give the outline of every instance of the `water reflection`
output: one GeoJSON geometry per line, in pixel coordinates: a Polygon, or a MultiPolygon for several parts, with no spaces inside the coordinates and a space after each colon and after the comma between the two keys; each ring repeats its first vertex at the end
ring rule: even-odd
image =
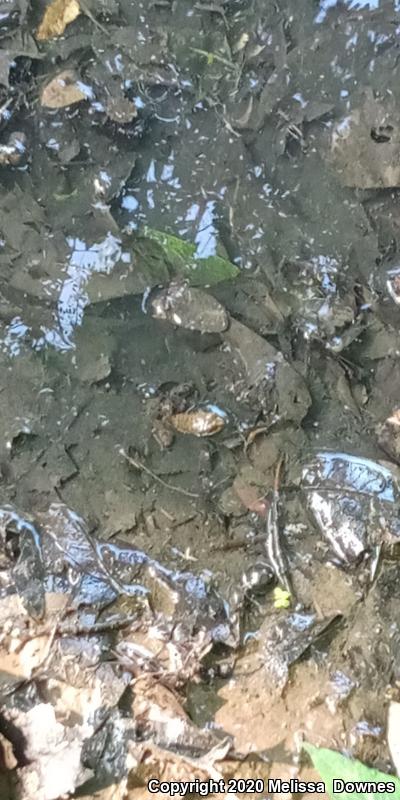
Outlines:
{"type": "MultiPolygon", "coordinates": [[[[48,228],[67,233],[70,256],[61,260],[58,278],[48,277],[46,264],[30,297],[55,297],[54,324],[43,323],[39,335],[25,318],[23,307],[8,321],[2,348],[17,354],[21,342],[29,340],[35,349],[50,344],[64,351],[73,348],[74,330],[81,324],[88,299],[87,282],[95,271],[109,275],[121,259],[129,263],[129,253],[122,253],[117,230],[137,231],[144,225],[169,232],[195,244],[197,257],[214,256],[222,246],[233,261],[254,272],[266,272],[271,280],[281,260],[313,259],[317,255],[342,263],[366,222],[362,205],[338,186],[338,174],[330,166],[329,149],[349,134],[351,116],[360,103],[358,93],[367,82],[375,93],[384,89],[396,95],[397,75],[393,19],[383,15],[380,0],[321,0],[316,17],[311,4],[304,13],[303,34],[289,11],[296,6],[288,0],[288,30],[283,30],[272,8],[261,21],[246,3],[239,15],[232,13],[231,52],[227,51],[226,32],[216,13],[211,34],[199,8],[181,23],[190,27],[192,38],[204,39],[204,56],[188,55],[171,27],[172,44],[165,81],[153,49],[149,61],[157,65],[152,80],[136,80],[120,41],[98,53],[98,64],[88,64],[81,81],[87,88],[87,105],[52,114],[49,137],[49,119],[39,119],[47,147],[45,164],[31,136],[31,160],[26,171],[46,211],[48,228]],[[140,142],[129,137],[121,126],[99,125],[111,84],[102,96],[98,83],[99,76],[114,83],[150,121],[140,142]],[[76,221],[98,208],[99,197],[116,220],[103,240],[86,238],[76,221]],[[71,134],[78,146],[71,152],[65,149],[63,139],[54,138],[54,124],[66,139],[71,134]],[[336,11],[340,22],[332,35],[329,14],[336,11]],[[55,182],[47,187],[43,176],[49,167],[55,182]],[[90,159],[95,163],[94,176],[89,182],[90,159]],[[310,47],[308,36],[317,37],[316,47],[310,47]]],[[[151,46],[151,27],[143,11],[136,45],[141,51],[151,46]]],[[[374,268],[374,246],[370,246],[370,262],[374,268]]],[[[40,258],[35,259],[34,269],[40,274],[40,258]]],[[[162,41],[160,62],[166,62],[162,41]]]]}
{"type": "MultiPolygon", "coordinates": [[[[347,6],[349,10],[354,9],[358,10],[364,8],[370,9],[370,10],[378,8],[381,0],[344,0],[345,5],[347,6]]],[[[342,4],[342,0],[320,0],[320,10],[315,19],[315,22],[320,23],[324,21],[327,15],[328,10],[342,4]]]]}

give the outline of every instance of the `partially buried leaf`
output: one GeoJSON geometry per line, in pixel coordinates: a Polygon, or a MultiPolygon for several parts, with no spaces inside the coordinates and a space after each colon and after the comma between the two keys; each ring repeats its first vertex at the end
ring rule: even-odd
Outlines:
{"type": "Polygon", "coordinates": [[[54,109],[66,107],[86,99],[86,95],[78,85],[78,75],[72,70],[64,70],[51,80],[44,88],[41,95],[41,105],[45,107],[54,109]]]}
{"type": "Polygon", "coordinates": [[[62,35],[67,25],[73,21],[80,13],[80,8],[78,0],[55,0],[48,5],[41,23],[36,33],[36,40],[43,41],[62,35]]]}
{"type": "Polygon", "coordinates": [[[395,102],[388,92],[384,102],[375,98],[372,89],[368,88],[363,93],[360,104],[332,127],[331,149],[328,158],[337,171],[342,185],[364,189],[397,187],[400,183],[399,155],[400,151],[399,124],[399,113],[395,102]]]}
{"type": "Polygon", "coordinates": [[[266,517],[269,504],[262,495],[260,488],[250,484],[244,480],[239,474],[233,482],[233,487],[234,491],[245,508],[252,512],[257,514],[262,517],[266,517]]]}
{"type": "Polygon", "coordinates": [[[188,278],[190,285],[201,286],[213,285],[221,281],[232,279],[238,275],[239,271],[237,267],[228,260],[217,255],[204,258],[196,255],[196,246],[173,235],[146,227],[143,232],[145,238],[155,240],[162,249],[164,256],[171,268],[171,274],[188,278]]]}
{"type": "Polygon", "coordinates": [[[309,755],[316,769],[325,783],[328,796],[334,800],[365,800],[365,798],[387,800],[400,794],[400,780],[393,776],[368,767],[358,760],[349,759],[338,752],[329,749],[316,747],[306,742],[303,747],[309,755]],[[388,792],[371,792],[366,788],[362,787],[362,782],[385,783],[392,782],[395,787],[395,794],[388,792]],[[339,779],[345,782],[356,782],[353,792],[343,791],[337,792],[333,791],[333,779],[339,779]]]}
{"type": "Polygon", "coordinates": [[[109,119],[120,124],[127,124],[137,117],[137,109],[135,103],[124,97],[117,97],[115,98],[108,98],[106,106],[106,114],[109,119]]]}
{"type": "Polygon", "coordinates": [[[205,333],[218,333],[227,329],[229,322],[229,317],[223,306],[209,294],[198,288],[189,287],[186,282],[178,281],[172,282],[165,288],[154,293],[150,301],[152,316],[157,319],[162,319],[180,327],[205,333]]]}

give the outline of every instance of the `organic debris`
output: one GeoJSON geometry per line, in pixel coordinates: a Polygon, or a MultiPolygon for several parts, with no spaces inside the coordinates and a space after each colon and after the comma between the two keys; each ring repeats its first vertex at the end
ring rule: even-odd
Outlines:
{"type": "Polygon", "coordinates": [[[69,106],[87,99],[87,94],[79,85],[79,75],[73,70],[68,69],[61,72],[48,83],[43,89],[41,95],[41,106],[53,109],[62,108],[69,106]]]}
{"type": "Polygon", "coordinates": [[[371,766],[389,767],[387,698],[396,702],[400,665],[398,552],[399,498],[397,415],[400,392],[399,269],[398,3],[314,2],[244,0],[234,3],[125,3],[109,0],[46,3],[39,8],[25,0],[11,0],[0,14],[0,518],[3,528],[0,567],[1,750],[7,772],[0,770],[0,794],[31,800],[59,791],[107,800],[140,800],[149,778],[288,777],[316,774],[299,762],[299,732],[306,728],[309,741],[342,749],[371,766]]]}
{"type": "Polygon", "coordinates": [[[219,333],[225,330],[229,324],[228,314],[221,304],[210,295],[200,289],[192,288],[186,283],[173,282],[165,289],[156,291],[150,298],[150,305],[152,314],[155,319],[166,320],[175,325],[190,330],[196,330],[202,333],[219,333]]]}
{"type": "Polygon", "coordinates": [[[0,166],[17,166],[23,162],[25,155],[26,157],[27,143],[27,139],[24,133],[15,131],[11,134],[6,144],[0,145],[0,166]]]}
{"type": "Polygon", "coordinates": [[[320,452],[304,466],[302,478],[307,504],[322,535],[329,544],[332,551],[344,564],[352,564],[360,562],[365,553],[385,541],[398,542],[400,534],[398,512],[400,496],[400,474],[394,465],[383,462],[374,462],[368,459],[342,453],[327,452],[320,452]]]}
{"type": "Polygon", "coordinates": [[[62,35],[69,24],[74,21],[81,12],[80,6],[78,0],[53,0],[47,7],[44,15],[36,34],[37,41],[45,41],[62,35]]]}
{"type": "Polygon", "coordinates": [[[289,677],[289,667],[294,664],[306,653],[310,646],[338,620],[339,615],[334,615],[330,617],[318,620],[315,614],[294,612],[290,613],[284,613],[279,605],[279,610],[272,612],[267,616],[260,629],[259,636],[259,654],[270,691],[282,692],[289,677]]]}
{"type": "Polygon", "coordinates": [[[400,409],[396,408],[386,419],[383,423],[378,423],[376,430],[380,447],[384,450],[387,455],[392,458],[395,462],[400,463],[400,409]]]}
{"type": "MultiPolygon", "coordinates": [[[[11,613],[13,624],[4,626],[0,649],[2,716],[24,740],[24,750],[18,761],[17,773],[22,795],[27,800],[56,800],[61,793],[72,792],[96,774],[99,781],[107,775],[115,781],[128,775],[131,763],[129,739],[135,739],[138,753],[144,737],[156,749],[161,741],[166,757],[170,750],[189,745],[189,732],[195,749],[199,745],[206,750],[216,745],[211,736],[203,737],[187,722],[176,692],[190,679],[195,678],[202,659],[211,649],[213,640],[229,642],[230,625],[222,599],[198,577],[189,573],[170,572],[141,552],[128,547],[97,542],[89,533],[82,518],[60,505],[51,507],[32,522],[10,507],[0,509],[4,589],[8,586],[8,594],[0,602],[0,614],[5,622],[11,613]],[[24,697],[26,679],[33,683],[40,680],[42,701],[27,709],[18,708],[18,696],[24,697]],[[135,720],[122,713],[118,702],[133,679],[135,720]],[[107,767],[107,744],[100,732],[103,722],[119,754],[113,768],[107,767]],[[103,755],[94,757],[100,736],[103,755]],[[15,559],[10,549],[10,542],[19,554],[15,559]],[[170,725],[162,724],[165,714],[169,715],[170,725]],[[150,583],[141,583],[146,571],[150,583]]],[[[223,758],[230,746],[227,742],[218,757],[223,758]]]]}

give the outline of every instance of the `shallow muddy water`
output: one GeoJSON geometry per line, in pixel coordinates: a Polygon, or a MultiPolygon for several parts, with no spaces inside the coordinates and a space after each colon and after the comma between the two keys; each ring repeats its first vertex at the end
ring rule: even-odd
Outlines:
{"type": "MultiPolygon", "coordinates": [[[[17,1],[0,19],[0,504],[5,508],[1,573],[10,568],[9,521],[22,518],[40,526],[53,503],[62,504],[83,518],[94,541],[116,539],[163,565],[169,576],[190,573],[215,594],[230,624],[229,635],[212,652],[196,639],[193,674],[182,666],[178,690],[197,729],[231,736],[234,753],[254,755],[249,775],[286,777],[297,769],[301,738],[342,751],[394,773],[387,746],[386,712],[400,680],[398,601],[399,474],[400,306],[400,4],[392,1],[232,0],[225,2],[104,0],[80,6],[80,12],[57,36],[38,35],[45,7],[17,1]],[[274,590],[279,586],[288,592],[280,608],[274,590]]],[[[104,773],[96,773],[94,785],[75,778],[83,797],[105,789],[104,773]]],[[[184,615],[170,588],[156,610],[184,615]]],[[[147,772],[138,770],[138,779],[117,798],[139,796],[147,772]]],[[[197,625],[206,638],[215,627],[212,606],[197,625]]],[[[8,577],[0,585],[0,603],[20,582],[8,577]]]]}

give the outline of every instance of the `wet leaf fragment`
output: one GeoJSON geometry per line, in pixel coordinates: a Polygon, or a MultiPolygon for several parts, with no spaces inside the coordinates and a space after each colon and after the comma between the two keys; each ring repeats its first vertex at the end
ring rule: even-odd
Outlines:
{"type": "Polygon", "coordinates": [[[290,666],[298,661],[308,650],[311,645],[330,628],[332,624],[340,619],[340,614],[334,614],[318,620],[316,614],[307,612],[301,613],[294,612],[282,615],[274,610],[265,620],[260,629],[259,637],[260,647],[260,657],[267,680],[271,688],[281,693],[288,680],[290,666]]]}
{"type": "Polygon", "coordinates": [[[264,518],[266,518],[269,504],[259,487],[252,485],[241,477],[241,475],[238,475],[233,482],[233,489],[235,493],[244,507],[251,512],[255,513],[264,518]]]}
{"type": "Polygon", "coordinates": [[[231,318],[229,328],[223,335],[227,343],[233,348],[238,374],[245,370],[249,396],[253,403],[269,410],[277,407],[279,415],[283,418],[299,422],[304,418],[311,403],[311,398],[304,380],[301,374],[295,370],[293,366],[287,362],[281,353],[267,341],[245,325],[231,318]]]}
{"type": "Polygon", "coordinates": [[[389,97],[383,101],[375,99],[371,88],[364,91],[360,106],[344,117],[333,127],[330,153],[328,159],[337,171],[340,181],[346,186],[364,189],[396,187],[400,185],[400,171],[399,164],[400,142],[398,131],[399,115],[394,101],[389,97]]]}
{"type": "Polygon", "coordinates": [[[106,108],[106,113],[108,118],[113,121],[120,124],[126,124],[130,122],[138,116],[137,108],[134,102],[124,97],[117,97],[113,98],[109,97],[107,101],[106,108]]]}
{"type": "Polygon", "coordinates": [[[218,255],[203,257],[196,256],[196,245],[172,235],[145,226],[143,233],[144,238],[157,242],[161,249],[172,274],[187,278],[190,284],[196,286],[202,286],[213,285],[222,281],[232,279],[239,274],[238,268],[228,260],[218,255]]]}
{"type": "Polygon", "coordinates": [[[79,75],[73,70],[65,70],[61,72],[45,86],[41,94],[41,105],[45,107],[54,109],[66,107],[86,99],[87,96],[79,85],[79,75]]]}
{"type": "Polygon", "coordinates": [[[43,41],[57,37],[63,34],[67,25],[74,21],[81,12],[79,4],[77,0],[56,0],[48,5],[41,23],[36,33],[36,40],[43,41]]]}
{"type": "Polygon", "coordinates": [[[18,166],[25,157],[27,148],[27,140],[26,135],[22,132],[14,131],[9,137],[8,141],[4,144],[0,144],[0,166],[18,166]]]}

